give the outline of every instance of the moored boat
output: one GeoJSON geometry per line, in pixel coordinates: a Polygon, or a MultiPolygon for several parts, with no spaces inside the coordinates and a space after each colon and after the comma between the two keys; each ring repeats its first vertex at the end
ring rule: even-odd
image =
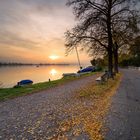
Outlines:
{"type": "Polygon", "coordinates": [[[27,80],[22,80],[16,84],[19,86],[31,84],[33,84],[33,81],[31,80],[25,79],[27,80]]]}
{"type": "Polygon", "coordinates": [[[92,72],[96,71],[96,67],[94,66],[89,66],[87,67],[82,69],[77,72],[79,73],[92,72]]]}
{"type": "Polygon", "coordinates": [[[70,77],[68,76],[72,77],[76,77],[81,76],[77,73],[63,73],[62,76],[65,77],[70,77]]]}

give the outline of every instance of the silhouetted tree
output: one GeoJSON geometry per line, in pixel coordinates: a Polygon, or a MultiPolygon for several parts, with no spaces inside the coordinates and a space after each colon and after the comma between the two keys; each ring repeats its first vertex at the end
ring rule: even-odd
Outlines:
{"type": "Polygon", "coordinates": [[[118,51],[124,52],[128,51],[128,50],[132,44],[136,35],[140,32],[139,31],[138,25],[140,21],[139,20],[138,11],[134,10],[133,11],[131,7],[131,11],[128,6],[124,11],[125,13],[126,14],[117,15],[115,21],[112,22],[113,26],[112,27],[113,45],[113,49],[114,63],[114,70],[117,74],[118,72],[118,51]]]}
{"type": "Polygon", "coordinates": [[[113,59],[112,61],[113,55],[113,31],[112,29],[114,24],[118,22],[124,21],[123,23],[125,23],[125,15],[129,13],[130,9],[128,5],[130,1],[128,0],[69,0],[67,4],[68,6],[72,6],[76,18],[79,22],[77,24],[71,31],[67,31],[66,34],[66,44],[67,52],[71,51],[75,45],[79,45],[83,49],[87,49],[91,54],[91,52],[95,55],[103,55],[108,54],[108,68],[110,75],[111,76],[112,76],[113,68],[113,59]]]}
{"type": "Polygon", "coordinates": [[[134,40],[134,42],[130,48],[130,54],[134,56],[132,57],[140,57],[140,36],[137,36],[134,40]]]}
{"type": "Polygon", "coordinates": [[[93,66],[96,66],[96,61],[97,60],[93,59],[90,61],[93,66]]]}

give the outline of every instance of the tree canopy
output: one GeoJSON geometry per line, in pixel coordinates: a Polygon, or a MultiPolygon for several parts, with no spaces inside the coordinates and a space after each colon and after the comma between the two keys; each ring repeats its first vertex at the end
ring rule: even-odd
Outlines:
{"type": "Polygon", "coordinates": [[[140,58],[140,36],[137,36],[134,40],[134,42],[130,48],[130,54],[131,54],[136,57],[139,56],[140,58]]]}
{"type": "MultiPolygon", "coordinates": [[[[113,62],[112,58],[113,52],[113,46],[114,42],[119,35],[119,40],[116,41],[119,43],[121,42],[124,43],[126,42],[125,34],[129,31],[129,36],[131,36],[132,31],[131,33],[130,27],[134,26],[133,29],[137,26],[134,23],[134,21],[137,20],[137,15],[138,15],[136,10],[133,10],[133,7],[128,5],[132,5],[132,4],[137,1],[128,0],[68,0],[67,5],[73,7],[73,11],[76,18],[78,20],[78,24],[73,28],[65,33],[66,35],[66,44],[67,52],[71,51],[74,47],[80,45],[81,48],[86,50],[88,51],[90,55],[99,56],[107,54],[108,56],[108,67],[110,74],[112,74],[113,62]],[[121,40],[123,39],[124,41],[121,40]]],[[[128,34],[126,34],[127,38],[128,34]]]]}

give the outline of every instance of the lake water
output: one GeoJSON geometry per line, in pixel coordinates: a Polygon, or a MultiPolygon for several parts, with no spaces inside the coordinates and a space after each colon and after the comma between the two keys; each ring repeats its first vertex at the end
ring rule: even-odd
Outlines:
{"type": "Polygon", "coordinates": [[[38,67],[34,66],[12,66],[0,67],[0,87],[4,88],[7,87],[12,87],[17,84],[18,81],[26,79],[30,79],[33,80],[34,83],[36,83],[48,81],[48,79],[54,80],[59,79],[61,78],[63,73],[67,73],[76,72],[78,71],[79,67],[75,65],[65,65],[61,66],[55,65],[51,65],[53,66],[42,66],[38,67]]]}

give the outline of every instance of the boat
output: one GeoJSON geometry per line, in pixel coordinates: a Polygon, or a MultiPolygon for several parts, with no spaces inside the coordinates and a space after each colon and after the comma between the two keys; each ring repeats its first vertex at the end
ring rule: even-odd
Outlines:
{"type": "Polygon", "coordinates": [[[31,80],[25,79],[27,80],[22,80],[16,84],[19,86],[23,86],[26,85],[33,84],[33,81],[31,80]]]}
{"type": "Polygon", "coordinates": [[[87,67],[82,69],[77,72],[78,73],[93,72],[96,71],[96,67],[94,66],[89,66],[87,67]]]}
{"type": "Polygon", "coordinates": [[[63,73],[63,75],[61,76],[66,77],[72,76],[75,77],[80,75],[76,73],[75,73],[63,73]]]}

